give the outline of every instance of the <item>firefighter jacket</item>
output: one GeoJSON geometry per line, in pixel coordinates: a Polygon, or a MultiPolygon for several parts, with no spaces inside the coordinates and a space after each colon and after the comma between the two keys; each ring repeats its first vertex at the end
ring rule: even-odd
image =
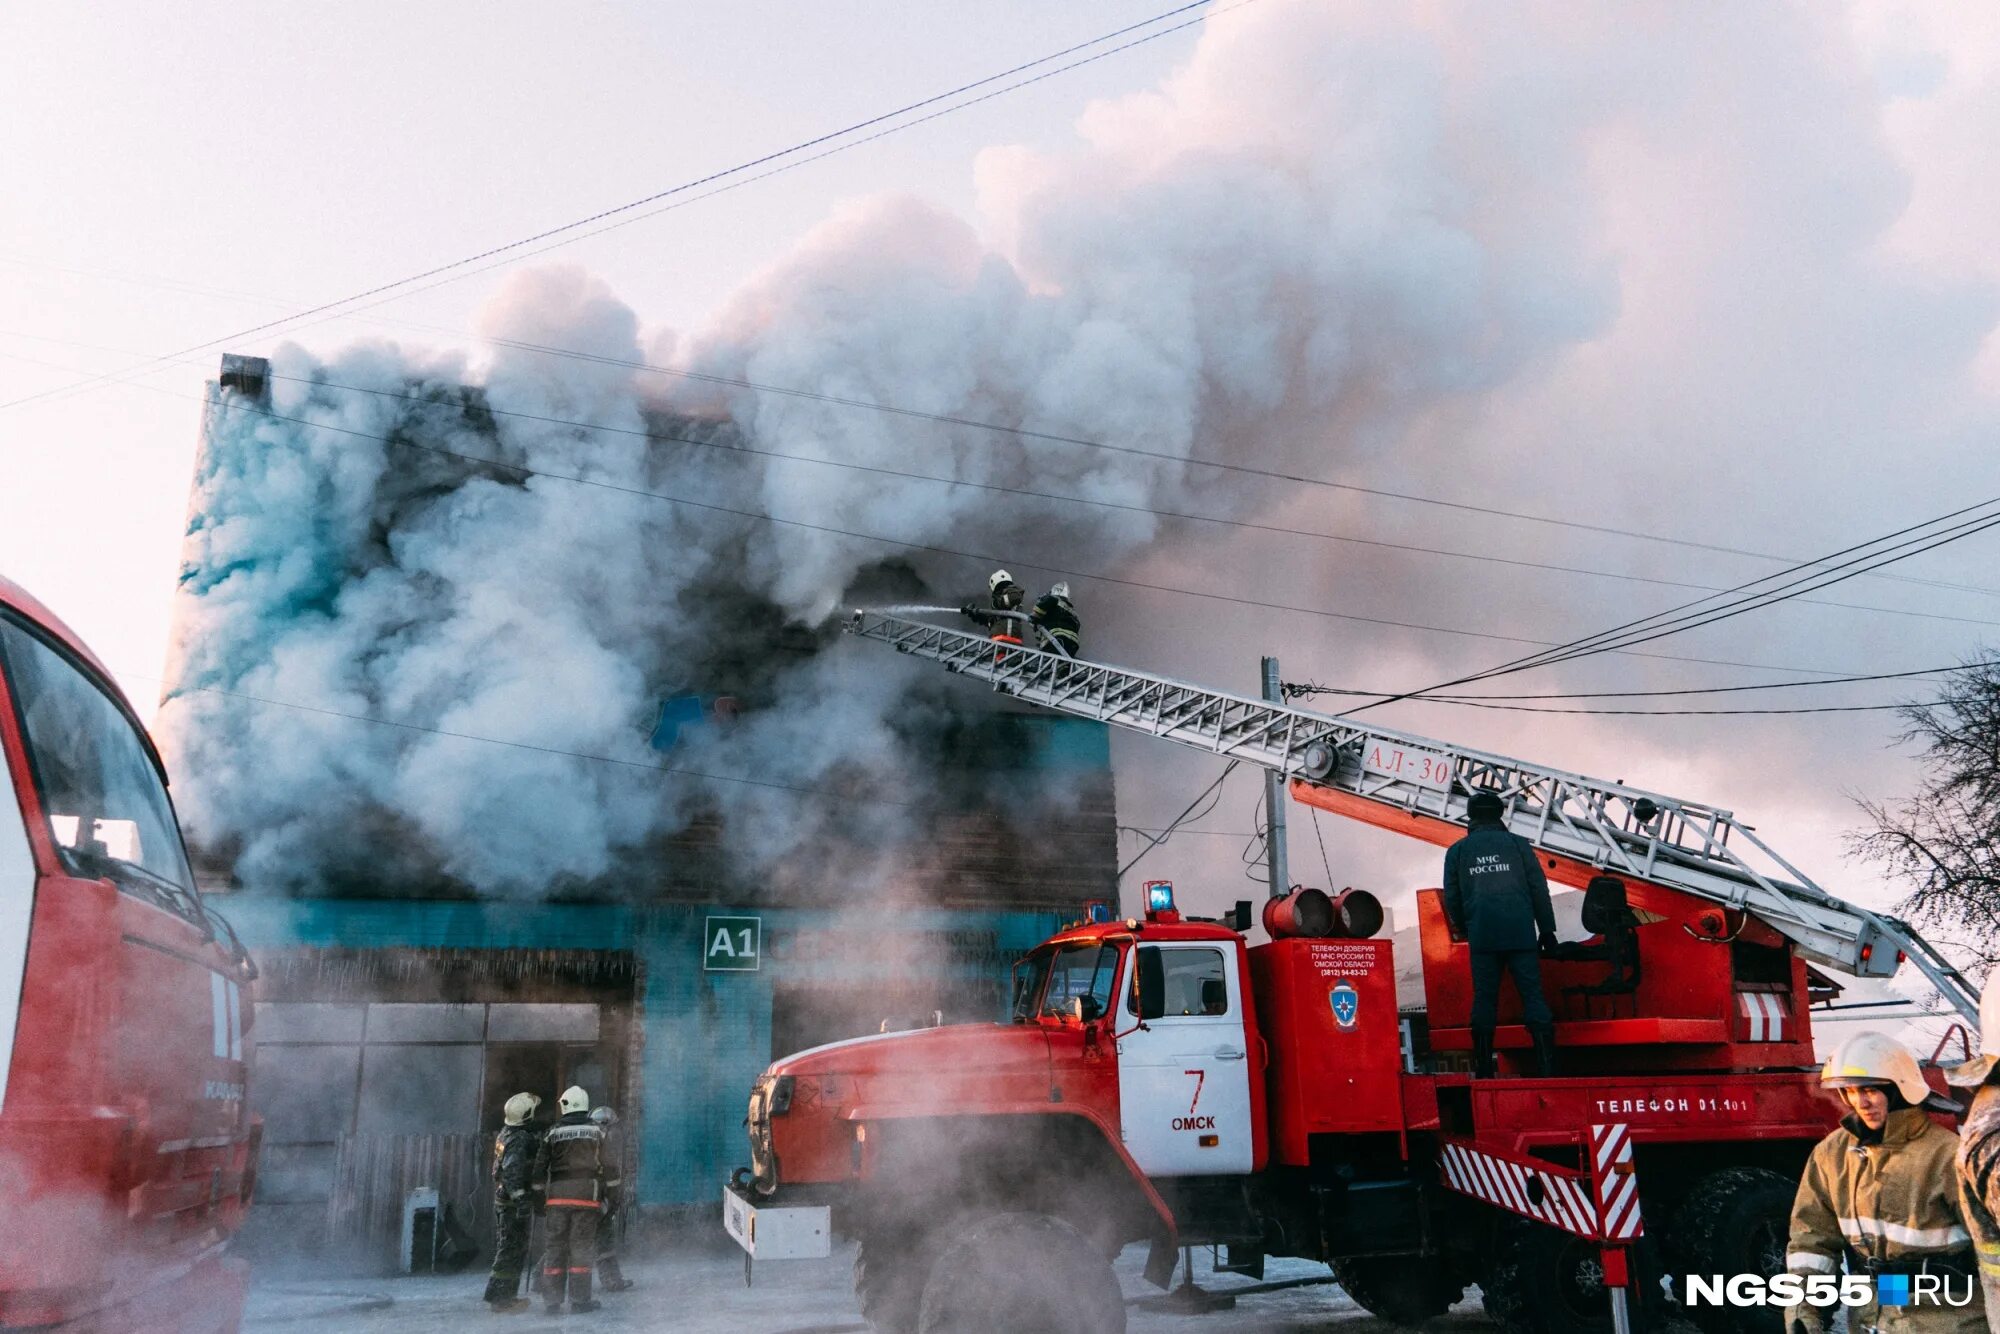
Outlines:
{"type": "Polygon", "coordinates": [[[1971,1234],[1984,1292],[1989,1321],[2000,1320],[2000,1085],[1989,1081],[1978,1088],[1960,1135],[1957,1163],[1963,1220],[1971,1234]]]}
{"type": "MultiPolygon", "coordinates": [[[[1963,1299],[1971,1292],[1970,1305],[1917,1304],[1848,1308],[1850,1329],[1878,1329],[1909,1334],[1972,1334],[1985,1328],[1983,1305],[1973,1290],[1970,1237],[1961,1217],[1954,1167],[1958,1144],[1956,1134],[1936,1124],[1920,1106],[1891,1111],[1878,1140],[1852,1114],[1813,1149],[1794,1201],[1786,1259],[1787,1270],[1800,1276],[1882,1273],[1942,1272],[1948,1295],[1963,1299]]],[[[1834,1308],[1801,1303],[1786,1309],[1785,1329],[1823,1330],[1834,1308]]]]}
{"type": "Polygon", "coordinates": [[[1442,890],[1444,911],[1455,932],[1464,935],[1473,951],[1498,952],[1536,949],[1539,935],[1554,935],[1555,925],[1547,880],[1532,845],[1495,822],[1479,822],[1470,827],[1466,836],[1447,849],[1442,890]]]}
{"type": "Polygon", "coordinates": [[[524,1199],[528,1192],[541,1128],[532,1125],[502,1126],[494,1141],[491,1174],[497,1200],[504,1202],[524,1199]]]}
{"type": "Polygon", "coordinates": [[[1039,598],[1031,614],[1031,621],[1046,637],[1054,641],[1072,658],[1080,655],[1080,622],[1070,601],[1051,593],[1039,598]]]}
{"type": "Polygon", "coordinates": [[[589,1119],[588,1112],[571,1112],[561,1117],[542,1137],[536,1161],[534,1182],[545,1191],[548,1207],[573,1207],[583,1203],[594,1206],[603,1199],[605,1131],[589,1119]]]}

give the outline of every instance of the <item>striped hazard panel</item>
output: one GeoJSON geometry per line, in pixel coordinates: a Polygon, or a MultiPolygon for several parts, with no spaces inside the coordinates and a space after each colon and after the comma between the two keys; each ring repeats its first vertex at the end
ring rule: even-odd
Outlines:
{"type": "Polygon", "coordinates": [[[1633,1147],[1628,1124],[1615,1123],[1591,1126],[1591,1150],[1601,1235],[1606,1240],[1629,1240],[1638,1238],[1643,1231],[1636,1173],[1633,1169],[1633,1147]]]}
{"type": "Polygon", "coordinates": [[[1590,1240],[1597,1237],[1597,1212],[1589,1178],[1548,1164],[1513,1159],[1457,1142],[1446,1141],[1439,1158],[1446,1182],[1454,1190],[1590,1240]]]}
{"type": "Polygon", "coordinates": [[[1777,994],[1764,992],[1738,992],[1739,1009],[1748,1022],[1748,1042],[1774,1042],[1788,1040],[1789,1007],[1785,998],[1777,994]]]}

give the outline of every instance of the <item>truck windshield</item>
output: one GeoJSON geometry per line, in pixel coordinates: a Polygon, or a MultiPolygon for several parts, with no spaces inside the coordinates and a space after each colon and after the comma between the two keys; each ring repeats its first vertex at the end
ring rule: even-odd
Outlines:
{"type": "Polygon", "coordinates": [[[1013,991],[1011,1018],[1014,1023],[1025,1023],[1032,1019],[1055,954],[1052,948],[1045,947],[1035,951],[1015,964],[1013,972],[1013,991]]]}
{"type": "Polygon", "coordinates": [[[1092,942],[1065,945],[1052,957],[1049,980],[1039,1011],[1043,1016],[1064,1016],[1072,1013],[1071,1002],[1082,1000],[1084,1020],[1094,1020],[1109,1011],[1117,977],[1119,953],[1117,946],[1092,942]]]}
{"type": "Polygon", "coordinates": [[[17,706],[28,756],[53,839],[69,872],[80,876],[151,880],[172,891],[191,891],[192,879],[163,784],[145,747],[122,709],[62,654],[8,618],[0,617],[0,660],[17,706]]]}

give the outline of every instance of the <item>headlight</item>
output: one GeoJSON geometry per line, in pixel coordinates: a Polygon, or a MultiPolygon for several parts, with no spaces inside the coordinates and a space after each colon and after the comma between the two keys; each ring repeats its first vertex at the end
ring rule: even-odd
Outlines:
{"type": "Polygon", "coordinates": [[[769,1114],[775,1116],[787,1113],[794,1099],[795,1079],[790,1075],[777,1077],[772,1086],[768,1106],[769,1114]]]}

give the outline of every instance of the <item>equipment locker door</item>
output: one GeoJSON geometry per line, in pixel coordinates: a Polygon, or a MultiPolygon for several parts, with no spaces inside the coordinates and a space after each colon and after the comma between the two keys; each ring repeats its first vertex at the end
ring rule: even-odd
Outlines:
{"type": "Polygon", "coordinates": [[[1135,977],[1145,955],[1157,953],[1164,984],[1165,1013],[1138,1026],[1137,984],[1129,988],[1118,1048],[1122,1136],[1129,1154],[1150,1177],[1249,1173],[1253,1163],[1253,1136],[1243,998],[1232,952],[1215,943],[1191,942],[1142,946],[1134,952],[1135,977]]]}

